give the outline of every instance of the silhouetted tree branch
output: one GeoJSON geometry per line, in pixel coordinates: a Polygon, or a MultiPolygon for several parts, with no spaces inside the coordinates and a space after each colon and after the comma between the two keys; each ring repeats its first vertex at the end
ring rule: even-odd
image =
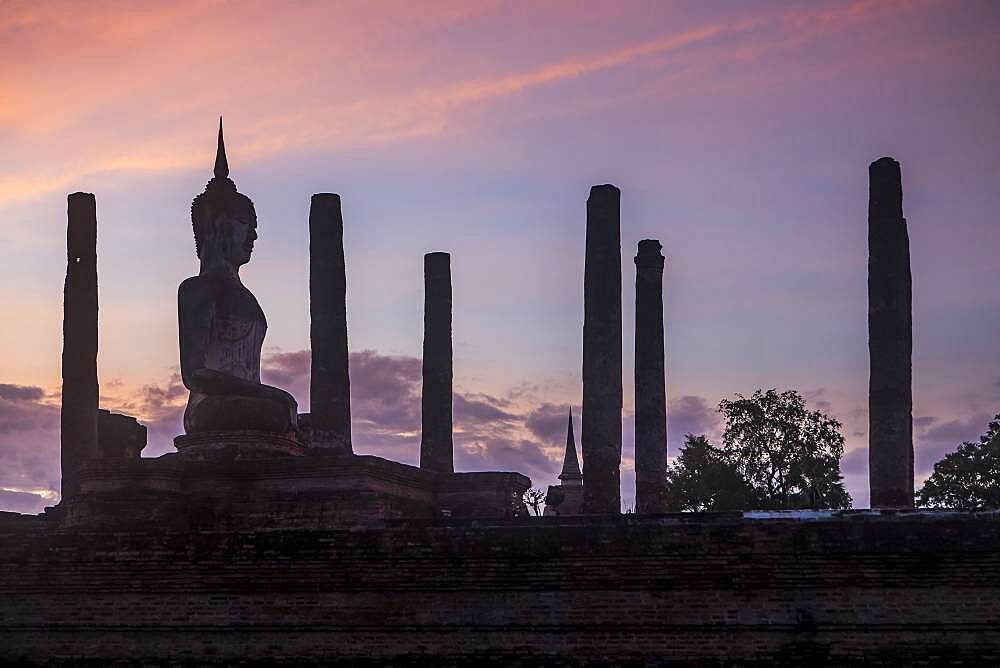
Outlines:
{"type": "Polygon", "coordinates": [[[526,491],[523,496],[524,502],[529,509],[533,510],[535,516],[541,516],[542,508],[545,498],[545,492],[539,489],[532,488],[526,491]]]}

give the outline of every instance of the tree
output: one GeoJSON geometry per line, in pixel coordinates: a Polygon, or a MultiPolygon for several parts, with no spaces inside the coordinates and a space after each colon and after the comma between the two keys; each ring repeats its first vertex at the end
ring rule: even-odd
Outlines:
{"type": "Polygon", "coordinates": [[[818,411],[807,411],[803,397],[793,390],[778,393],[775,389],[758,390],[749,398],[737,394],[734,400],[724,399],[718,407],[726,422],[722,438],[722,456],[737,471],[751,490],[755,507],[765,509],[811,508],[849,508],[852,500],[843,485],[839,464],[844,448],[844,437],[840,432],[841,422],[818,411]]]}
{"type": "Polygon", "coordinates": [[[666,477],[667,485],[665,497],[668,510],[673,512],[684,511],[719,511],[743,509],[751,505],[751,491],[738,471],[727,462],[722,452],[708,441],[707,436],[688,434],[675,464],[668,466],[666,477]]]}
{"type": "Polygon", "coordinates": [[[935,464],[933,472],[916,495],[916,505],[923,507],[974,510],[990,508],[1000,508],[1000,413],[988,425],[987,432],[981,436],[979,443],[965,442],[959,445],[956,451],[948,454],[935,464]]]}
{"type": "Polygon", "coordinates": [[[546,496],[545,492],[539,489],[532,488],[527,490],[523,495],[523,499],[526,506],[533,510],[535,516],[541,516],[542,505],[546,496]]]}

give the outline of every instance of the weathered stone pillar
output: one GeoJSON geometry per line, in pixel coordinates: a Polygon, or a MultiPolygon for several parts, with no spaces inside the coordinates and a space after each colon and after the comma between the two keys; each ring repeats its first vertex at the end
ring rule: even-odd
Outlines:
{"type": "Polygon", "coordinates": [[[98,336],[98,300],[96,243],[97,235],[96,202],[93,194],[78,192],[68,195],[67,266],[64,294],[62,377],[61,439],[62,499],[66,500],[79,492],[78,470],[86,461],[100,457],[98,442],[98,410],[99,394],[97,370],[98,336]]]}
{"type": "Polygon", "coordinates": [[[870,504],[872,508],[912,508],[914,500],[911,367],[912,345],[912,299],[908,233],[902,210],[901,166],[893,158],[883,157],[870,165],[869,232],[869,341],[870,363],[869,406],[869,464],[870,504]]]}
{"type": "Polygon", "coordinates": [[[343,223],[340,198],[338,194],[322,193],[312,195],[309,219],[310,247],[311,378],[310,383],[311,411],[309,422],[314,443],[351,452],[351,424],[346,305],[346,273],[343,240],[343,223]]]}
{"type": "Polygon", "coordinates": [[[637,254],[634,259],[636,266],[635,363],[635,437],[636,513],[665,513],[665,494],[667,452],[664,341],[662,284],[664,259],[660,252],[661,246],[658,240],[647,239],[639,242],[637,254]]]}
{"type": "Polygon", "coordinates": [[[422,434],[420,456],[420,468],[447,473],[454,473],[452,422],[453,382],[452,315],[452,291],[449,253],[435,252],[424,255],[425,300],[424,315],[422,416],[422,434]]]}
{"type": "Polygon", "coordinates": [[[620,513],[620,470],[622,442],[622,311],[621,288],[620,191],[614,185],[592,186],[587,203],[587,218],[584,299],[582,442],[584,487],[583,513],[602,514],[620,513]]]}

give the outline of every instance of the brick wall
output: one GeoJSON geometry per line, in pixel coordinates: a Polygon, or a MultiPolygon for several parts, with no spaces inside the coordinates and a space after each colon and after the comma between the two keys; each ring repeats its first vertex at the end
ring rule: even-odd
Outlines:
{"type": "Polygon", "coordinates": [[[195,663],[290,659],[297,663],[368,660],[418,664],[434,654],[437,664],[474,660],[478,663],[545,660],[550,666],[603,661],[762,665],[776,659],[799,664],[1000,662],[1000,516],[991,514],[916,514],[885,516],[848,512],[815,519],[747,519],[737,515],[677,515],[654,518],[529,518],[490,527],[469,522],[391,524],[365,529],[167,533],[146,528],[110,532],[54,531],[36,518],[0,517],[0,661],[42,661],[88,656],[96,662],[168,659],[195,663]]]}

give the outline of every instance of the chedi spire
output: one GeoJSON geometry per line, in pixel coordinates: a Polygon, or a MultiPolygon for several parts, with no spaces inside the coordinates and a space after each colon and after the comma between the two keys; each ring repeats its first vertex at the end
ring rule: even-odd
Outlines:
{"type": "Polygon", "coordinates": [[[573,428],[572,415],[572,411],[570,407],[568,418],[568,422],[566,442],[566,448],[562,470],[558,478],[563,484],[570,485],[581,485],[583,479],[578,462],[573,428]]]}

